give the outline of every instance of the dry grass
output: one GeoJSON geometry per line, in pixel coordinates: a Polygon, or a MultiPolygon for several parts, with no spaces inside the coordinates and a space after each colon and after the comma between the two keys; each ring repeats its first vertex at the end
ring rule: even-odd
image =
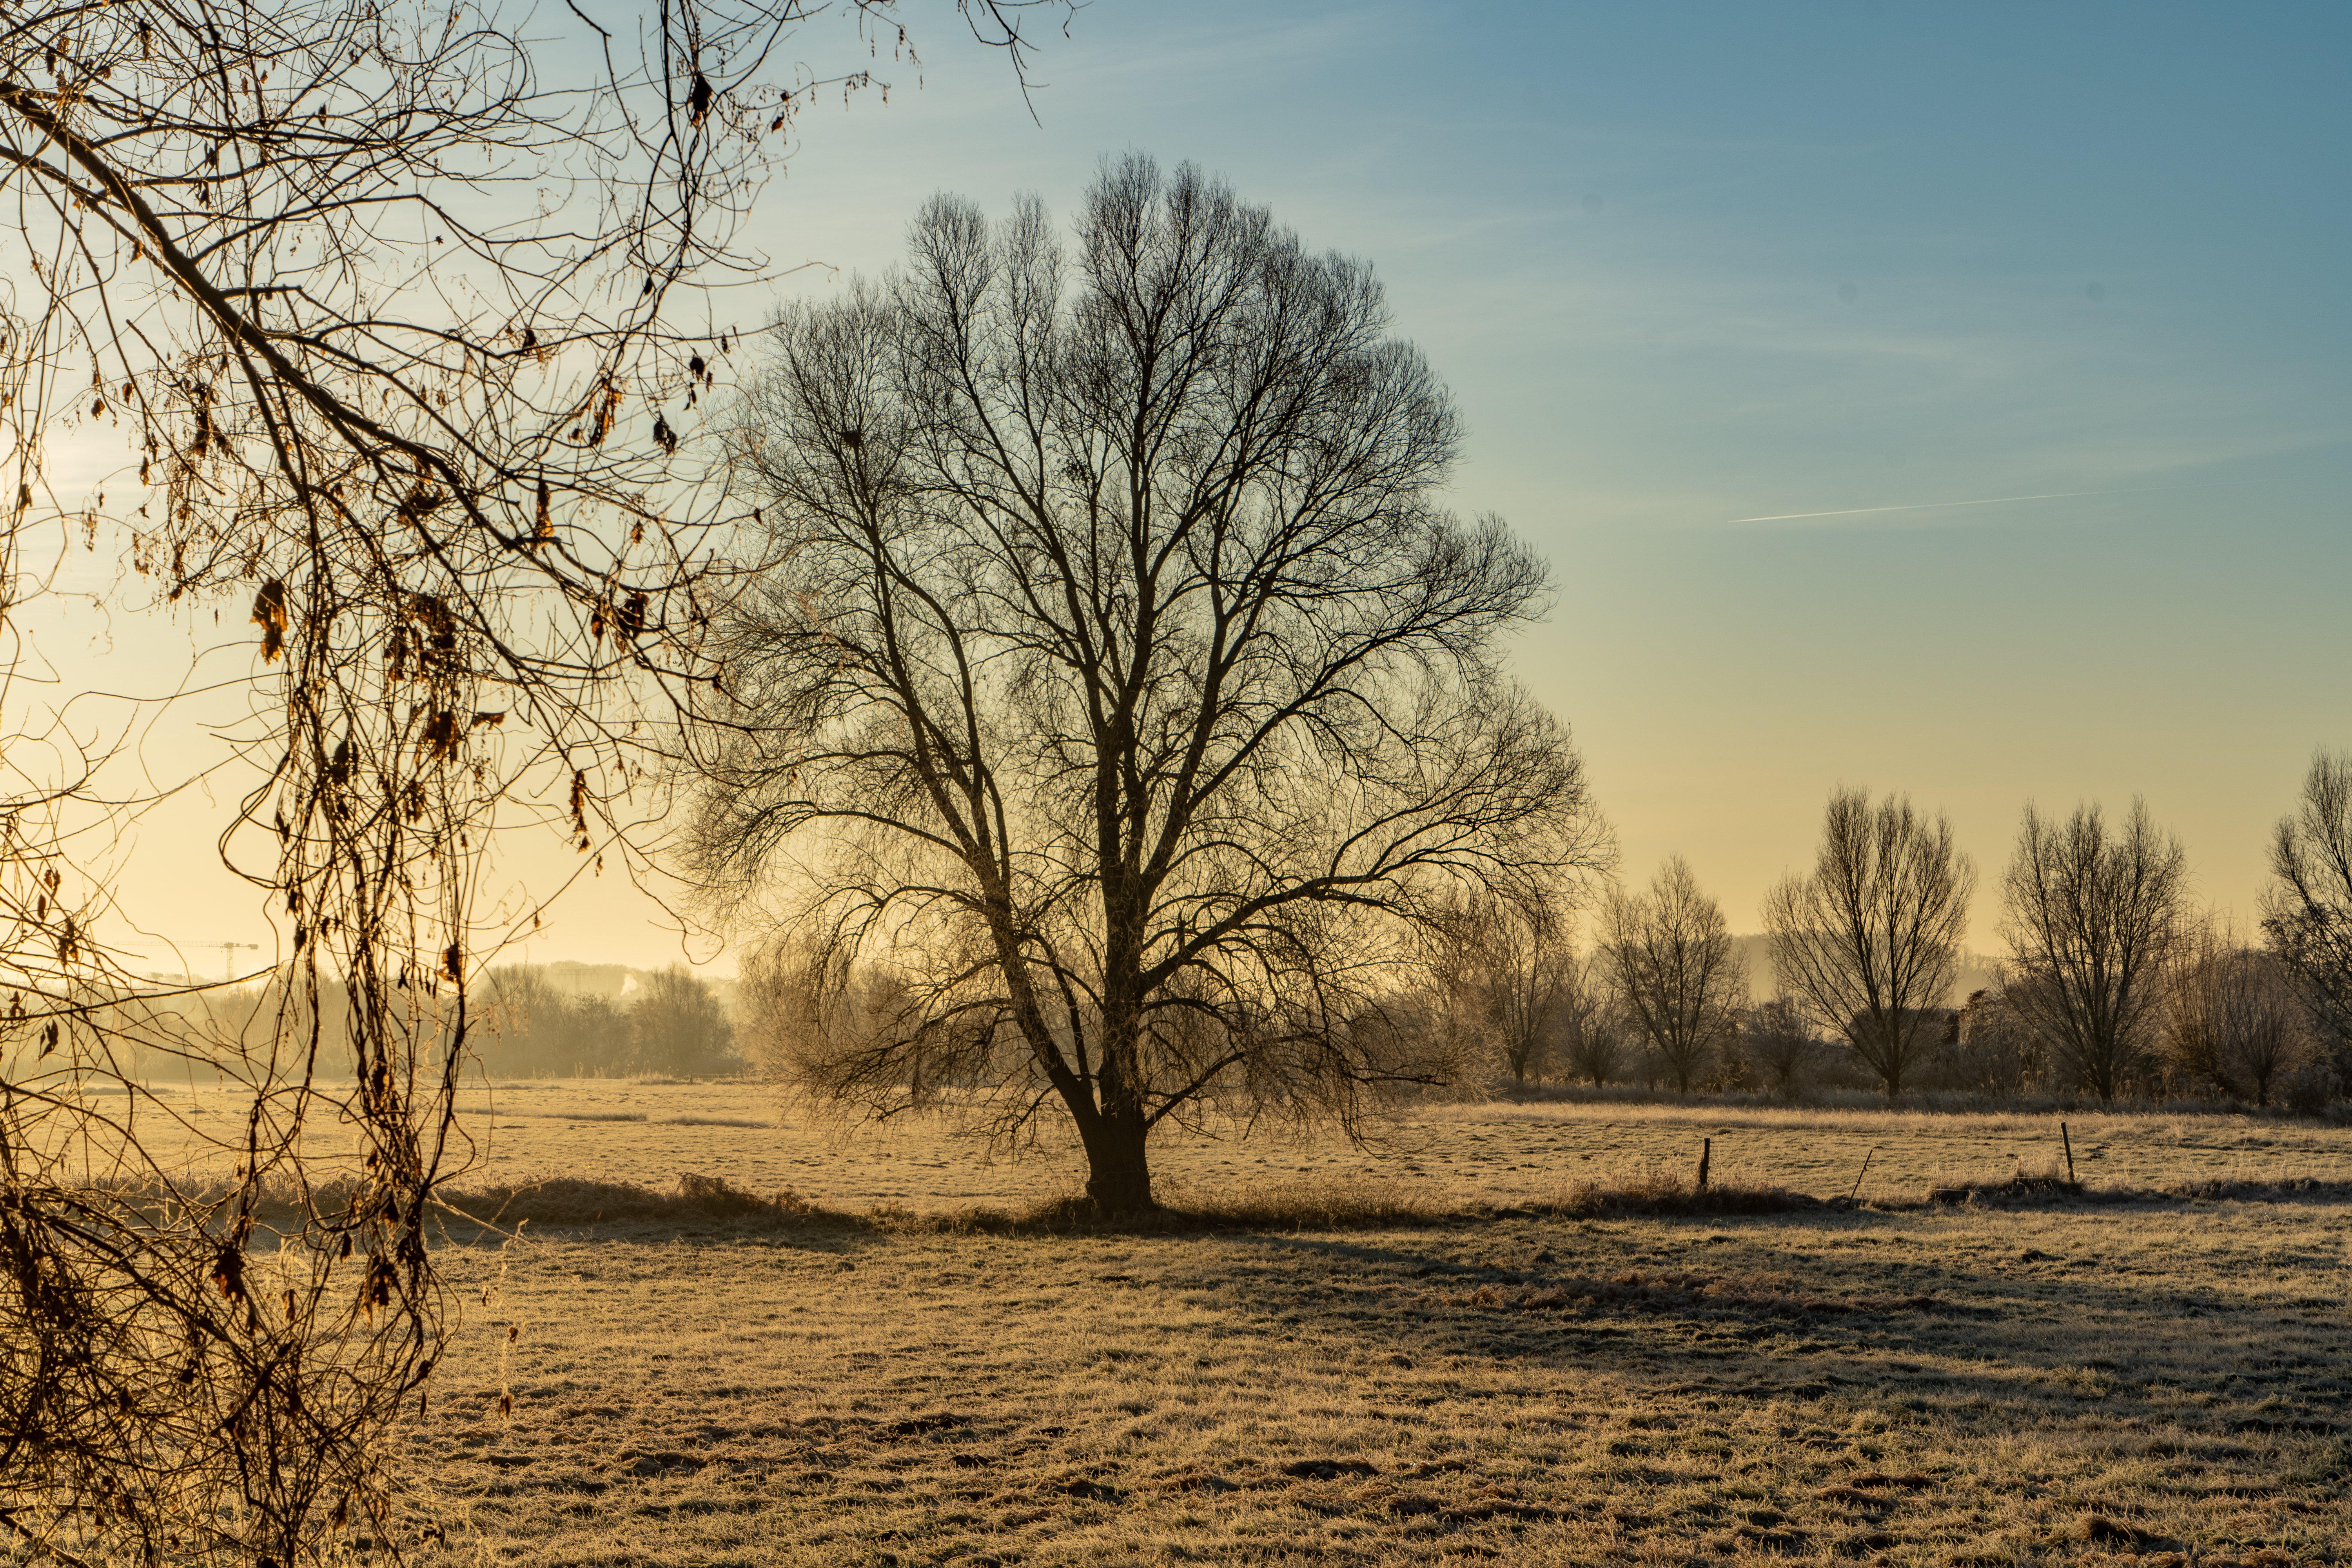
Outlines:
{"type": "MultiPolygon", "coordinates": [[[[717,1176],[686,1173],[672,1190],[579,1178],[549,1178],[525,1184],[445,1191],[440,1200],[450,1216],[498,1230],[655,1224],[688,1226],[726,1219],[755,1231],[848,1230],[894,1234],[1040,1236],[1068,1235],[1171,1235],[1223,1231],[1335,1231],[1490,1223],[1499,1215],[1490,1205],[1446,1209],[1417,1192],[1343,1183],[1294,1180],[1237,1192],[1174,1190],[1161,1207],[1146,1215],[1106,1222],[1083,1197],[1066,1194],[1014,1208],[979,1206],[945,1211],[918,1211],[889,1202],[858,1212],[822,1205],[789,1188],[758,1194],[717,1176]]],[[[1550,1198],[1513,1207],[1499,1217],[1537,1215],[1551,1216],[1761,1215],[1834,1205],[1782,1189],[1715,1185],[1702,1191],[1676,1179],[1654,1177],[1622,1187],[1584,1184],[1550,1198]]],[[[460,1226],[463,1239],[479,1239],[479,1232],[460,1226]]]]}
{"type": "Polygon", "coordinates": [[[1728,1557],[1986,1564],[2181,1552],[2210,1563],[2338,1559],[2347,1498],[2343,1287],[2352,1215],[2338,1205],[2198,1202],[2184,1207],[2021,1211],[1822,1209],[1763,1216],[1536,1217],[1377,1231],[1063,1236],[653,1225],[448,1255],[457,1276],[488,1294],[415,1442],[424,1492],[452,1541],[425,1562],[851,1563],[1683,1562],[1728,1557]]]}
{"type": "MultiPolygon", "coordinates": [[[[780,1163],[747,1170],[708,1156],[749,1130],[612,1122],[632,1162],[457,1200],[526,1224],[517,1242],[451,1240],[443,1260],[478,1303],[411,1441],[415,1520],[448,1532],[410,1559],[427,1564],[1318,1564],[1801,1563],[2266,1564],[2345,1562],[2352,1502],[2351,1193],[2341,1131],[2204,1122],[2073,1123],[2081,1190],[2040,1152],[2040,1125],[1921,1129],[1870,1119],[1567,1118],[1464,1109],[1425,1118],[1412,1151],[1379,1156],[1241,1142],[1171,1162],[1171,1215],[1127,1231],[1087,1226],[1053,1164],[992,1168],[914,1143],[825,1145],[824,1184],[764,1179],[805,1154],[783,1129],[780,1163]],[[1871,1184],[1768,1180],[1876,1143],[1871,1184]],[[1717,1186],[1700,1195],[1662,1155],[1715,1138],[1717,1186]],[[635,1174],[666,1149],[670,1165],[714,1173],[671,1187],[635,1174]],[[1963,1141],[1992,1152],[1961,1180],[1938,1182],[1963,1141]]],[[[682,1120],[683,1100],[635,1107],[682,1120]]]]}
{"type": "Polygon", "coordinates": [[[602,1083],[502,1089],[466,1118],[481,1156],[451,1203],[444,1263],[476,1304],[408,1443],[415,1489],[404,1542],[419,1563],[1332,1563],[1809,1562],[1919,1563],[2344,1562],[2351,1505],[2352,1131],[2226,1117],[2068,1117],[2079,1183],[2069,1183],[2051,1119],[1567,1106],[1434,1107],[1374,1151],[1241,1137],[1161,1151],[1168,1214],[1120,1229],[1088,1222],[1064,1152],[996,1163],[927,1128],[856,1139],[796,1121],[749,1087],[602,1083]],[[1701,1138],[1714,1140],[1711,1188],[1689,1186],[1701,1138]]]}
{"type": "MultiPolygon", "coordinates": [[[[1590,1185],[1622,1188],[1693,1174],[1702,1137],[1713,1138],[1716,1184],[1891,1203],[2061,1165],[2060,1117],[2037,1114],[1947,1115],[1836,1110],[1546,1103],[1428,1106],[1403,1115],[1374,1147],[1280,1138],[1215,1121],[1203,1141],[1161,1141],[1154,1161],[1172,1193],[1236,1193],[1294,1182],[1384,1194],[1437,1212],[1502,1209],[1590,1185]]],[[[805,1116],[758,1084],[576,1080],[486,1086],[468,1094],[459,1129],[472,1163],[459,1184],[511,1187],[592,1173],[601,1180],[667,1188],[680,1170],[717,1173],[754,1193],[792,1189],[821,1206],[859,1212],[881,1203],[926,1213],[976,1208],[1018,1211],[1078,1186],[1075,1150],[1048,1143],[1016,1160],[990,1160],[981,1146],[930,1121],[851,1130],[805,1116]]],[[[2087,1186],[2168,1191],[2211,1182],[2352,1181],[2352,1128],[2246,1116],[2068,1114],[2077,1175],[2087,1186]]],[[[145,1121],[144,1134],[160,1148],[180,1139],[187,1163],[231,1164],[241,1139],[241,1105],[183,1088],[145,1121]]],[[[312,1159],[326,1169],[336,1151],[320,1147],[312,1159]]]]}

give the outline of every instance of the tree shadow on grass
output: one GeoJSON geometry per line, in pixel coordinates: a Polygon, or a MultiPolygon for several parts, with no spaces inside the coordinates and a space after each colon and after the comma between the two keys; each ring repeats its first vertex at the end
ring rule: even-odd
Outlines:
{"type": "Polygon", "coordinates": [[[1718,1259],[1711,1248],[1678,1263],[1551,1258],[1545,1226],[1524,1227],[1514,1259],[1466,1255],[1458,1238],[1230,1235],[1217,1239],[1250,1262],[1223,1264],[1253,1313],[1267,1323],[1361,1337],[1367,1348],[1394,1355],[1581,1364],[1587,1371],[1618,1370],[1635,1382],[1707,1386],[1722,1398],[1822,1398],[1916,1411],[2014,1409],[2035,1421],[2095,1416],[2106,1422],[2184,1425],[2210,1433],[2302,1439],[2351,1431],[2352,1377],[2337,1356],[2341,1321],[2312,1313],[2319,1299],[2265,1300],[2225,1294],[2211,1282],[2088,1273],[2030,1248],[1999,1269],[1823,1254],[1806,1248],[1833,1220],[1748,1231],[1718,1259]]]}

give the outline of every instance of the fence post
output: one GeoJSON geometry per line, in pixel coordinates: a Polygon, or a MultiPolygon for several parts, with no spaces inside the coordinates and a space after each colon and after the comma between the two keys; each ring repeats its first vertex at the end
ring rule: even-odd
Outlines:
{"type": "Polygon", "coordinates": [[[1865,1153],[1865,1158],[1849,1194],[1849,1202],[1853,1201],[1858,1195],[1859,1187],[1868,1170],[1876,1151],[1876,1145],[1865,1153]]]}

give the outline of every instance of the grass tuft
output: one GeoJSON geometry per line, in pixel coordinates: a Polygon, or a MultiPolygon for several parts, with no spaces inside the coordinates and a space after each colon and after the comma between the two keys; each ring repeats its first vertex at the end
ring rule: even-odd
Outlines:
{"type": "Polygon", "coordinates": [[[1340,1230],[1438,1225],[1478,1216],[1440,1206],[1402,1186],[1374,1182],[1308,1181],[1255,1184],[1240,1192],[1189,1192],[1179,1187],[1171,1195],[1176,1201],[1162,1211],[1178,1222],[1176,1228],[1255,1230],[1340,1230]]]}
{"type": "Polygon", "coordinates": [[[2352,1182],[2306,1178],[2273,1181],[2251,1181],[2232,1179],[2205,1179],[2170,1184],[2157,1190],[2155,1195],[2170,1199],[2262,1202],[2302,1201],[2340,1204],[2352,1199],[2352,1182]]]}
{"type": "Polygon", "coordinates": [[[635,1184],[565,1177],[442,1194],[442,1201],[450,1210],[488,1224],[571,1227],[612,1223],[696,1223],[716,1219],[757,1221],[774,1226],[845,1228],[860,1227],[858,1216],[823,1208],[789,1188],[763,1197],[715,1176],[682,1173],[673,1192],[635,1184]]]}
{"type": "Polygon", "coordinates": [[[1779,1214],[1846,1206],[1842,1199],[1821,1200],[1777,1187],[1727,1184],[1698,1191],[1671,1177],[1654,1177],[1619,1185],[1583,1184],[1549,1201],[1505,1206],[1441,1205],[1400,1185],[1364,1182],[1286,1182],[1227,1191],[1174,1187],[1167,1204],[1141,1214],[1106,1218],[1083,1194],[1067,1193],[1018,1207],[980,1206],[925,1213],[887,1200],[860,1214],[824,1206],[788,1188],[764,1196],[717,1177],[686,1173],[674,1192],[629,1184],[562,1178],[442,1194],[449,1209],[486,1223],[568,1227],[605,1224],[699,1224],[719,1218],[779,1228],[850,1230],[898,1236],[1064,1236],[1087,1234],[1156,1236],[1221,1232],[1334,1231],[1476,1225],[1510,1217],[1708,1216],[1779,1214]]]}
{"type": "Polygon", "coordinates": [[[1701,1190],[1681,1177],[1655,1173],[1608,1185],[1592,1183],[1580,1184],[1552,1201],[1528,1205],[1524,1211],[1547,1217],[1589,1218],[1607,1215],[1688,1216],[1783,1214],[1844,1205],[1842,1200],[1825,1200],[1777,1186],[1728,1183],[1712,1184],[1701,1190]]]}
{"type": "Polygon", "coordinates": [[[2352,1198],[2352,1182],[2302,1178],[2260,1181],[2228,1178],[2198,1179],[2155,1187],[2124,1185],[2095,1186],[2060,1177],[2052,1173],[2021,1173],[2002,1182],[1931,1188],[1928,1204],[2015,1208],[2079,1203],[2096,1205],[2162,1205],[2194,1201],[2341,1203],[2352,1198]]]}
{"type": "Polygon", "coordinates": [[[2006,1180],[1932,1188],[1927,1200],[1933,1205],[1958,1205],[1997,1207],[2013,1207],[2085,1196],[2085,1190],[2080,1182],[2068,1180],[2051,1173],[2018,1173],[2006,1180]]]}
{"type": "MultiPolygon", "coordinates": [[[[438,1192],[446,1211],[488,1225],[573,1228],[606,1225],[704,1226],[718,1221],[760,1229],[848,1231],[893,1236],[1052,1237],[1444,1228],[1515,1218],[1724,1218],[1837,1211],[1861,1206],[1844,1194],[1822,1198],[1772,1185],[1723,1182],[1698,1190],[1685,1179],[1659,1173],[1573,1186],[1549,1197],[1506,1205],[1444,1203],[1414,1186],[1362,1180],[1297,1180],[1232,1190],[1166,1184],[1168,1202],[1147,1213],[1106,1219],[1081,1193],[1068,1192],[1024,1205],[921,1211],[887,1200],[860,1212],[830,1206],[788,1187],[762,1194],[717,1175],[685,1173],[672,1189],[567,1176],[438,1192]]],[[[2195,1180],[2159,1188],[2072,1184],[2051,1173],[2021,1171],[2002,1181],[1933,1188],[1925,1201],[1880,1198],[1867,1206],[1895,1212],[1953,1205],[2016,1210],[2078,1205],[2168,1205],[2198,1201],[2341,1204],[2352,1200],[2352,1182],[2302,1178],[2275,1181],[2195,1180]]],[[[261,1193],[254,1215],[264,1228],[288,1229],[299,1219],[301,1205],[291,1186],[273,1182],[261,1193]]],[[[349,1205],[359,1187],[347,1177],[312,1188],[310,1205],[329,1215],[349,1205]]],[[[199,1203],[230,1196],[229,1184],[215,1182],[191,1189],[199,1203]]],[[[142,1206],[160,1206],[163,1198],[121,1188],[142,1206]]]]}

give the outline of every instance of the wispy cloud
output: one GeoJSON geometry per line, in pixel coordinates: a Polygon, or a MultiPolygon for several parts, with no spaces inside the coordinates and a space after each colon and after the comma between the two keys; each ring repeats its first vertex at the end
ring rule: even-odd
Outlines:
{"type": "Polygon", "coordinates": [[[2056,492],[2006,497],[1901,504],[1729,519],[1733,524],[1770,522],[1894,512],[1987,506],[2060,499],[2137,493],[2147,487],[2056,492]]]}

